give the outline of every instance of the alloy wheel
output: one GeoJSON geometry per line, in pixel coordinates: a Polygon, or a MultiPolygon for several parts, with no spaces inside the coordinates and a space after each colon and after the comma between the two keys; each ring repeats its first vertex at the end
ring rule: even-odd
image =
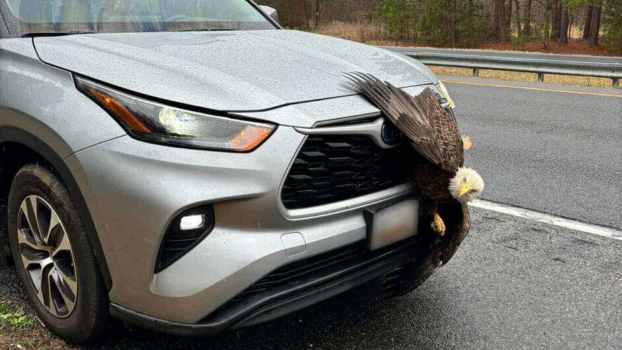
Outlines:
{"type": "Polygon", "coordinates": [[[18,210],[17,223],[17,244],[21,262],[36,292],[39,302],[54,316],[58,318],[66,318],[70,316],[75,308],[78,294],[78,278],[73,250],[65,226],[56,211],[46,200],[36,195],[30,195],[23,200],[18,210]]]}

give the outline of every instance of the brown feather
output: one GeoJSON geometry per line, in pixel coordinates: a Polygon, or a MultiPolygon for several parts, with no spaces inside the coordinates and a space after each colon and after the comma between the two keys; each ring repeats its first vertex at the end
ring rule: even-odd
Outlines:
{"type": "Polygon", "coordinates": [[[416,185],[421,195],[435,201],[446,201],[452,198],[448,189],[450,180],[464,163],[464,149],[461,135],[453,112],[442,107],[439,97],[432,89],[426,88],[420,95],[413,97],[402,90],[369,74],[361,73],[347,73],[346,77],[350,80],[350,89],[363,95],[374,105],[409,138],[414,148],[424,159],[417,160],[414,179],[416,185]]]}
{"type": "Polygon", "coordinates": [[[366,97],[372,103],[410,139],[414,147],[420,154],[438,167],[447,172],[454,173],[463,165],[463,146],[461,136],[458,129],[457,122],[453,113],[443,108],[439,100],[439,96],[431,88],[426,88],[420,95],[413,97],[402,90],[369,74],[359,73],[347,73],[346,77],[350,80],[350,88],[366,97]]]}

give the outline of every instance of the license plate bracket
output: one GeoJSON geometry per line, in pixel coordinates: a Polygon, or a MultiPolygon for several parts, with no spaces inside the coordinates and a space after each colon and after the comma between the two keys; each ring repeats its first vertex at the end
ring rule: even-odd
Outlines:
{"type": "Polygon", "coordinates": [[[408,199],[387,207],[375,209],[370,209],[365,212],[365,218],[367,225],[367,234],[369,250],[377,250],[382,248],[415,236],[418,232],[419,220],[419,201],[415,199],[408,199]]]}

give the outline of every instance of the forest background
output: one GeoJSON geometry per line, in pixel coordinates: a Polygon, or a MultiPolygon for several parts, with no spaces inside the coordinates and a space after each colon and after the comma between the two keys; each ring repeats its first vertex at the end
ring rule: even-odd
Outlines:
{"type": "Polygon", "coordinates": [[[562,53],[581,53],[599,55],[622,55],[622,0],[262,0],[262,4],[274,7],[279,11],[280,21],[285,27],[316,32],[374,44],[468,48],[508,49],[562,53]]]}

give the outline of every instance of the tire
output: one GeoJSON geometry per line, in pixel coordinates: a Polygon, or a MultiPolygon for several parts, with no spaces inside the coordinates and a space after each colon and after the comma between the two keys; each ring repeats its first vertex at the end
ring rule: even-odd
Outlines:
{"type": "MultiPolygon", "coordinates": [[[[10,253],[7,233],[6,232],[6,209],[6,198],[0,198],[0,268],[10,266],[10,253]]],[[[0,182],[2,179],[0,176],[0,182]]]]}
{"type": "Polygon", "coordinates": [[[14,259],[17,272],[28,298],[42,321],[50,330],[68,342],[76,344],[92,343],[102,335],[109,323],[109,303],[105,285],[97,267],[96,260],[87,238],[86,228],[71,201],[67,189],[51,171],[39,165],[27,165],[17,172],[10,189],[8,204],[8,233],[11,253],[14,259]],[[30,217],[38,217],[31,223],[30,217]],[[48,239],[44,239],[47,230],[48,239]],[[33,214],[36,207],[37,215],[33,214]]]}

